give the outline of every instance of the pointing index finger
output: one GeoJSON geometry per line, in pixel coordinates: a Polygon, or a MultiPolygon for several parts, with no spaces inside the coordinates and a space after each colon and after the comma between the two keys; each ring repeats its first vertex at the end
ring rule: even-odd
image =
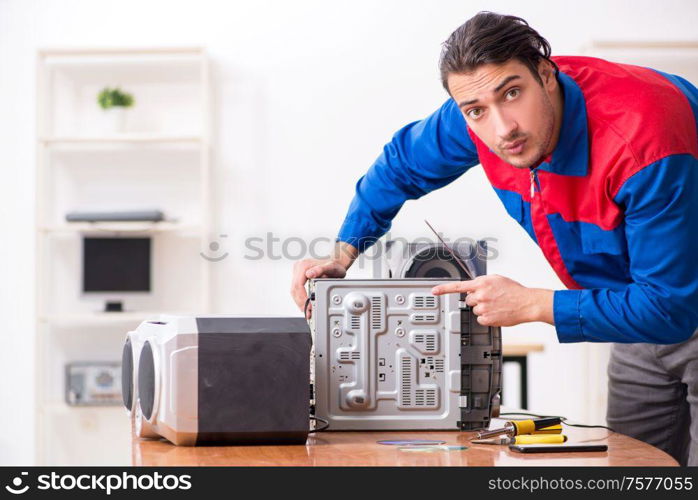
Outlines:
{"type": "Polygon", "coordinates": [[[476,287],[473,280],[467,280],[465,281],[455,282],[451,282],[446,284],[440,285],[433,287],[431,291],[433,295],[440,295],[448,293],[455,293],[470,292],[475,291],[476,287]]]}

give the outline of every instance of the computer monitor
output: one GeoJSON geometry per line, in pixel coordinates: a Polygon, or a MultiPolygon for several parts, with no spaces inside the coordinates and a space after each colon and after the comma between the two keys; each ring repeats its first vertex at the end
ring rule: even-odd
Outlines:
{"type": "Polygon", "coordinates": [[[89,237],[85,236],[83,240],[83,292],[149,292],[151,288],[151,237],[89,237]]]}

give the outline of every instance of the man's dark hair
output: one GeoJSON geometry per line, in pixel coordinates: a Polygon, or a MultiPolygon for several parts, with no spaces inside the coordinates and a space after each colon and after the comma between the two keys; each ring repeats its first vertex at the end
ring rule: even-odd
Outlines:
{"type": "Polygon", "coordinates": [[[551,51],[550,44],[522,18],[489,12],[480,12],[453,32],[443,46],[439,64],[443,87],[449,92],[447,81],[449,73],[465,73],[473,70],[481,65],[491,63],[503,63],[511,59],[516,59],[527,66],[538,82],[543,84],[538,72],[538,65],[541,59],[549,60],[558,74],[557,65],[550,59],[551,51]]]}

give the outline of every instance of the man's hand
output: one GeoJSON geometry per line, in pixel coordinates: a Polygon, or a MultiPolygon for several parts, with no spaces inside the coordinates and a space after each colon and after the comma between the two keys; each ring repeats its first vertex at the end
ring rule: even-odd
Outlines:
{"type": "Polygon", "coordinates": [[[511,326],[526,322],[541,321],[554,325],[553,310],[553,291],[549,290],[528,288],[515,281],[505,277],[496,275],[485,275],[466,281],[449,283],[432,288],[433,295],[441,295],[447,293],[466,293],[466,304],[471,307],[479,324],[487,326],[511,326]]]}
{"type": "MultiPolygon", "coordinates": [[[[304,310],[306,301],[308,297],[305,287],[306,282],[310,279],[319,278],[344,278],[348,269],[351,265],[358,255],[358,250],[353,246],[339,241],[335,248],[333,256],[326,259],[305,259],[294,264],[291,288],[291,294],[295,302],[301,311],[304,310]]],[[[312,309],[312,305],[308,304],[306,319],[310,317],[312,309]]]]}

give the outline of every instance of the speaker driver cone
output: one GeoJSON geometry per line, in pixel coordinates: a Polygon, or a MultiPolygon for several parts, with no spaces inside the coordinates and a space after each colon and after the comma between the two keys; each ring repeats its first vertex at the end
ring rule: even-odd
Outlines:
{"type": "Polygon", "coordinates": [[[408,264],[406,270],[404,278],[430,278],[434,279],[443,278],[455,278],[464,280],[468,280],[468,277],[453,256],[443,246],[431,246],[417,252],[408,264]]]}
{"type": "Polygon", "coordinates": [[[150,341],[146,341],[141,351],[139,363],[138,376],[138,390],[139,402],[142,413],[146,419],[150,420],[152,416],[155,400],[155,365],[152,347],[150,341]]]}
{"type": "Polygon", "coordinates": [[[133,387],[134,381],[133,366],[134,368],[133,359],[133,350],[131,340],[127,339],[124,345],[122,356],[122,370],[121,377],[123,402],[128,411],[132,411],[133,407],[133,387]]]}

